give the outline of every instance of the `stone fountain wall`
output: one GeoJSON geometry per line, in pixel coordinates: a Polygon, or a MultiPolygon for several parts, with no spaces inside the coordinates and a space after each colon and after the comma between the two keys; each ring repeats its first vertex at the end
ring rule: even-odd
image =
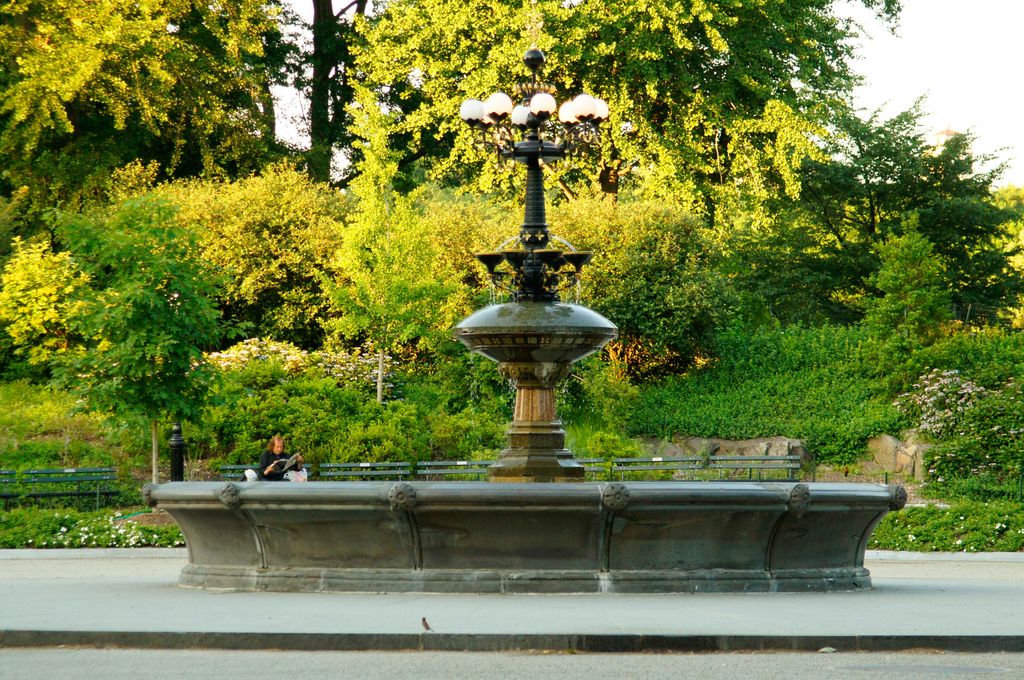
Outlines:
{"type": "Polygon", "coordinates": [[[194,482],[146,486],[147,503],[167,511],[184,530],[190,559],[179,580],[182,586],[247,590],[395,592],[750,592],[857,589],[870,587],[870,577],[862,562],[870,531],[887,512],[901,508],[906,498],[902,488],[873,485],[723,482],[494,484],[459,482],[375,482],[298,484],[194,482]]]}

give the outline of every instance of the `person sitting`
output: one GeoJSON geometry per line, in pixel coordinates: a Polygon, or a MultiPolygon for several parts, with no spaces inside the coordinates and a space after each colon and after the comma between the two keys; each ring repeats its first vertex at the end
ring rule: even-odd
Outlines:
{"type": "Polygon", "coordinates": [[[285,446],[284,438],[276,434],[268,443],[267,449],[261,454],[259,468],[260,478],[265,481],[284,481],[286,473],[292,470],[302,470],[303,459],[301,455],[290,456],[284,452],[285,446]]]}

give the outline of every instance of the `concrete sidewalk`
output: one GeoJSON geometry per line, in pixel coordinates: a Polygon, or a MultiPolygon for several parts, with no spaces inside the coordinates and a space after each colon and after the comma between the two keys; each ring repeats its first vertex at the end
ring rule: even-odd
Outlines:
{"type": "Polygon", "coordinates": [[[868,592],[761,594],[599,595],[467,595],[234,593],[187,590],[176,587],[177,574],[186,561],[184,550],[105,550],[37,551],[0,551],[0,646],[88,645],[157,648],[396,650],[464,650],[693,651],[757,649],[808,650],[820,649],[888,651],[922,648],[973,652],[1024,651],[1024,554],[936,555],[870,552],[867,561],[875,587],[868,592]],[[424,632],[420,619],[427,618],[434,632],[424,632]]]}

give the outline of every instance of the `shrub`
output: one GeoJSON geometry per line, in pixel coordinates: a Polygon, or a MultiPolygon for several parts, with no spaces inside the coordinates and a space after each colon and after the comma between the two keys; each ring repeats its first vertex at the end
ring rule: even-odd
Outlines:
{"type": "MultiPolygon", "coordinates": [[[[343,385],[375,385],[378,366],[378,355],[376,351],[357,348],[351,350],[339,349],[308,352],[290,343],[261,338],[251,338],[238,343],[223,351],[208,354],[209,361],[223,371],[251,371],[261,366],[278,367],[288,374],[294,374],[313,369],[343,385]]],[[[385,376],[391,372],[392,357],[385,353],[385,376]]]]}
{"type": "Polygon", "coordinates": [[[124,512],[107,510],[91,512],[78,512],[66,509],[58,510],[36,508],[12,509],[0,514],[0,548],[61,548],[98,547],[102,548],[151,547],[171,547],[184,545],[184,539],[178,526],[145,526],[132,522],[123,521],[124,512]]]}
{"type": "Polygon", "coordinates": [[[956,429],[966,413],[985,393],[985,389],[965,377],[956,369],[946,370],[934,369],[929,373],[920,377],[919,381],[913,385],[913,391],[902,394],[895,400],[894,406],[916,422],[916,426],[921,432],[940,438],[956,429]]]}
{"type": "Polygon", "coordinates": [[[1021,443],[1024,439],[1024,391],[1019,383],[1011,381],[1001,389],[988,391],[960,414],[955,428],[947,431],[948,437],[931,450],[928,462],[930,474],[938,481],[987,475],[1003,480],[1015,478],[1024,470],[1024,448],[1021,443]]]}
{"type": "Polygon", "coordinates": [[[898,512],[888,514],[874,531],[868,546],[873,549],[908,550],[927,552],[938,551],[971,552],[994,551],[1018,552],[1024,550],[1024,504],[1009,502],[965,502],[956,503],[946,508],[934,506],[907,507],[898,512]]]}

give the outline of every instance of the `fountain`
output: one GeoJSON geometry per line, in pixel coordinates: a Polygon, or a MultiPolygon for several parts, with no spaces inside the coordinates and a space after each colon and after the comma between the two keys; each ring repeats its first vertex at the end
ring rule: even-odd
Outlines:
{"type": "Polygon", "coordinates": [[[508,446],[489,471],[489,482],[320,482],[312,484],[181,482],[145,486],[145,502],[167,511],[183,529],[190,559],[179,580],[180,586],[230,590],[500,593],[850,590],[871,586],[863,561],[868,538],[882,516],[905,505],[907,493],[899,486],[773,482],[584,482],[584,470],[565,447],[565,433],[555,412],[554,389],[572,363],[596,351],[616,335],[616,326],[596,312],[561,300],[561,294],[575,286],[591,256],[550,235],[545,216],[542,163],[556,161],[575,146],[592,141],[608,113],[606,104],[583,94],[558,109],[551,89],[537,82],[544,55],[534,48],[524,58],[534,77],[520,87],[520,106],[499,92],[485,102],[465,101],[461,117],[496,144],[502,155],[527,167],[526,211],[520,234],[496,252],[476,254],[496,286],[507,289],[513,300],[481,309],[455,326],[454,334],[464,345],[494,361],[516,388],[514,418],[508,429],[508,446]]]}

